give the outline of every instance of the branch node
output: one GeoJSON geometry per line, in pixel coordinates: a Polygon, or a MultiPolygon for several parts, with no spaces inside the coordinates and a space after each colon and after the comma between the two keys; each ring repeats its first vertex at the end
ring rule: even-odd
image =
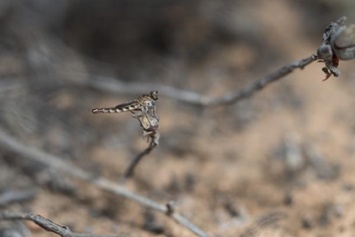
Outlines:
{"type": "Polygon", "coordinates": [[[172,215],[175,211],[175,203],[173,201],[169,201],[171,202],[166,203],[166,207],[167,209],[166,213],[168,216],[172,215]]]}

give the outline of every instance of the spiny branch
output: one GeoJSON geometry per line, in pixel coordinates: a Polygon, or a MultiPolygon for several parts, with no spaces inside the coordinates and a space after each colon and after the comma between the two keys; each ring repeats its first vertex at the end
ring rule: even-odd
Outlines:
{"type": "Polygon", "coordinates": [[[164,214],[172,219],[176,222],[192,232],[196,235],[202,237],[208,237],[208,234],[206,233],[182,215],[176,212],[171,213],[171,211],[164,205],[158,203],[143,196],[134,193],[122,186],[103,178],[96,178],[83,170],[80,169],[72,164],[65,162],[61,158],[32,147],[29,147],[19,142],[1,130],[0,131],[0,146],[4,149],[8,150],[17,154],[22,158],[34,161],[51,168],[62,172],[73,177],[83,180],[90,183],[103,190],[129,199],[140,204],[141,205],[155,210],[164,214]]]}
{"type": "MultiPolygon", "coordinates": [[[[36,214],[28,213],[15,212],[7,211],[2,211],[4,212],[0,212],[0,220],[26,220],[34,222],[36,224],[45,230],[49,232],[52,232],[63,237],[109,237],[108,235],[99,235],[84,233],[80,233],[72,232],[69,228],[69,227],[59,225],[48,219],[36,214]]],[[[118,237],[123,237],[123,235],[114,235],[118,237]]],[[[112,235],[109,236],[112,237],[114,236],[112,235]]]]}
{"type": "Polygon", "coordinates": [[[250,96],[256,92],[262,89],[267,85],[284,77],[293,72],[296,68],[302,69],[306,66],[313,62],[317,60],[317,56],[314,54],[299,61],[294,62],[286,65],[277,70],[273,73],[257,81],[253,82],[239,90],[236,90],[216,98],[213,98],[207,101],[202,102],[201,105],[205,106],[228,105],[235,103],[240,100],[244,99],[250,96]]]}

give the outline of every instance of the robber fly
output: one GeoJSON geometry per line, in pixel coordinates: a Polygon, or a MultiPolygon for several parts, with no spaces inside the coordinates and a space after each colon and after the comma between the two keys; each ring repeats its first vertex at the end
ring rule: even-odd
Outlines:
{"type": "Polygon", "coordinates": [[[114,107],[102,108],[96,108],[91,111],[95,114],[100,113],[114,113],[127,112],[131,112],[133,117],[139,120],[140,124],[143,129],[143,137],[149,136],[156,132],[159,126],[159,118],[156,112],[156,106],[155,101],[159,99],[158,91],[151,91],[149,94],[145,94],[141,96],[134,100],[118,105],[114,107]]]}

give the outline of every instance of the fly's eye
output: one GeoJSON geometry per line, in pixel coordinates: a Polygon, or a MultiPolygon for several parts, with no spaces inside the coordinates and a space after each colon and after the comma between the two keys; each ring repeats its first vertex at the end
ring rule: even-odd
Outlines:
{"type": "Polygon", "coordinates": [[[157,89],[156,91],[151,91],[150,94],[151,98],[155,100],[159,99],[158,93],[157,89]]]}

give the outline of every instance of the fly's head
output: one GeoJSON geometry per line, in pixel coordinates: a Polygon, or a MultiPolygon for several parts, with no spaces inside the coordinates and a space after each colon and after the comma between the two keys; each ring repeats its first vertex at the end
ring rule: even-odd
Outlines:
{"type": "Polygon", "coordinates": [[[159,98],[158,92],[156,89],[155,91],[151,91],[149,95],[150,95],[150,97],[154,100],[158,100],[159,98]]]}

